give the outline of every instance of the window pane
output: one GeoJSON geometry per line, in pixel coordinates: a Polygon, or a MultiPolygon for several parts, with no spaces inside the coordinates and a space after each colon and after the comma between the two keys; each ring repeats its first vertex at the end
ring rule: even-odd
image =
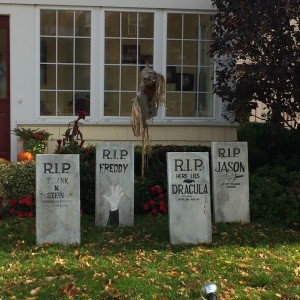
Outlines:
{"type": "Polygon", "coordinates": [[[200,64],[203,65],[209,66],[210,65],[213,63],[212,60],[212,59],[208,54],[208,53],[210,49],[210,42],[201,42],[200,59],[200,64]]]}
{"type": "Polygon", "coordinates": [[[72,116],[73,114],[73,93],[71,92],[58,92],[58,116],[72,116]]]}
{"type": "Polygon", "coordinates": [[[153,40],[139,40],[140,50],[141,48],[139,60],[142,65],[145,65],[147,62],[147,60],[149,64],[153,64],[153,40]]]}
{"type": "Polygon", "coordinates": [[[89,90],[90,88],[90,66],[82,66],[76,65],[75,68],[75,89],[78,90],[89,90]]]}
{"type": "Polygon", "coordinates": [[[212,30],[212,21],[210,20],[211,16],[209,15],[201,15],[200,20],[200,30],[201,39],[204,40],[211,40],[212,30]]]}
{"type": "Polygon", "coordinates": [[[213,117],[213,94],[211,93],[199,93],[198,96],[198,116],[203,117],[213,117]]]}
{"type": "Polygon", "coordinates": [[[108,37],[119,37],[120,35],[120,13],[118,12],[106,12],[105,15],[105,36],[108,37]]]}
{"type": "Polygon", "coordinates": [[[153,13],[140,13],[139,16],[139,37],[142,38],[153,38],[154,34],[154,17],[153,13]]]}
{"type": "Polygon", "coordinates": [[[58,35],[61,36],[73,36],[74,34],[74,12],[72,11],[67,11],[59,10],[58,13],[58,35]]]}
{"type": "Polygon", "coordinates": [[[181,112],[181,94],[179,93],[168,93],[167,91],[166,98],[166,116],[169,117],[175,117],[180,116],[181,112]]]}
{"type": "Polygon", "coordinates": [[[41,89],[55,89],[56,85],[56,65],[45,64],[41,64],[40,69],[40,85],[41,89]]]}
{"type": "Polygon", "coordinates": [[[167,64],[170,65],[180,65],[181,63],[181,45],[181,41],[168,41],[167,46],[167,64]]]}
{"type": "Polygon", "coordinates": [[[61,90],[72,90],[73,88],[73,66],[71,65],[58,65],[58,89],[61,90]]]}
{"type": "Polygon", "coordinates": [[[202,67],[200,68],[199,81],[199,91],[203,92],[212,90],[212,86],[213,82],[212,77],[213,72],[213,68],[211,67],[202,67]]]}
{"type": "Polygon", "coordinates": [[[84,112],[89,114],[90,110],[90,93],[82,92],[77,92],[75,96],[75,113],[77,116],[80,111],[84,111],[84,112]]]}
{"type": "Polygon", "coordinates": [[[128,40],[122,40],[122,63],[127,64],[135,64],[138,62],[138,58],[140,51],[140,47],[137,46],[136,41],[128,40]]]}
{"type": "Polygon", "coordinates": [[[199,15],[187,14],[185,15],[184,16],[184,29],[183,38],[186,39],[198,39],[198,25],[199,15]]]}
{"type": "Polygon", "coordinates": [[[40,39],[41,47],[40,45],[41,50],[40,57],[41,58],[41,62],[55,63],[56,61],[56,39],[54,38],[44,38],[44,37],[40,39]]]}
{"type": "Polygon", "coordinates": [[[183,43],[183,65],[197,65],[198,52],[197,51],[198,47],[196,46],[198,45],[197,42],[185,41],[183,43]]]}
{"type": "Polygon", "coordinates": [[[168,14],[168,19],[167,32],[168,38],[177,39],[181,39],[182,37],[182,15],[180,14],[168,14]]]}
{"type": "Polygon", "coordinates": [[[104,97],[104,113],[105,115],[114,116],[119,116],[119,92],[105,92],[104,97]]]}
{"type": "Polygon", "coordinates": [[[105,79],[105,90],[119,90],[119,78],[120,70],[119,72],[120,67],[118,66],[105,66],[105,75],[104,73],[105,79]]]}
{"type": "Polygon", "coordinates": [[[112,64],[119,64],[120,62],[120,40],[118,39],[106,39],[105,42],[105,54],[106,52],[105,59],[105,63],[112,64]]]}
{"type": "Polygon", "coordinates": [[[90,63],[90,51],[91,53],[90,46],[90,39],[86,39],[79,38],[75,39],[75,62],[78,63],[90,63]]]}
{"type": "Polygon", "coordinates": [[[56,100],[56,96],[55,92],[52,92],[44,91],[40,93],[40,114],[43,116],[47,116],[56,115],[56,103],[55,98],[56,100]]]}
{"type": "Polygon", "coordinates": [[[121,90],[127,90],[134,91],[136,90],[137,80],[137,68],[135,67],[125,66],[121,68],[121,90]]]}
{"type": "Polygon", "coordinates": [[[125,92],[121,93],[121,116],[129,116],[131,115],[132,107],[132,100],[136,95],[136,93],[123,93],[125,92]]]}
{"type": "Polygon", "coordinates": [[[46,35],[55,36],[56,34],[56,11],[52,10],[41,10],[40,27],[40,31],[41,35],[46,35]]]}
{"type": "Polygon", "coordinates": [[[74,48],[73,43],[73,39],[71,38],[58,38],[58,62],[61,63],[73,63],[73,50],[74,48]]]}
{"type": "Polygon", "coordinates": [[[185,117],[197,117],[197,113],[196,98],[196,94],[194,93],[183,93],[182,96],[182,116],[185,117]]]}
{"type": "Polygon", "coordinates": [[[91,13],[86,11],[76,11],[75,14],[75,21],[76,19],[75,26],[75,32],[76,36],[90,36],[91,26],[91,13]]]}
{"type": "Polygon", "coordinates": [[[137,13],[133,12],[129,12],[127,13],[122,13],[122,36],[125,37],[137,37],[137,13]]]}

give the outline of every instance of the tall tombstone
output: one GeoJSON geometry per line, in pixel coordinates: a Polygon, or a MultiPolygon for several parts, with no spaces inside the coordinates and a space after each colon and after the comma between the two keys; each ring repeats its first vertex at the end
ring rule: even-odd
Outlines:
{"type": "Polygon", "coordinates": [[[169,231],[170,241],[172,244],[187,243],[211,243],[212,239],[211,208],[210,182],[209,169],[209,155],[205,152],[175,152],[167,154],[168,187],[169,207],[169,231]]]}
{"type": "Polygon", "coordinates": [[[96,193],[95,222],[97,226],[103,226],[103,227],[112,225],[123,226],[133,226],[134,222],[134,149],[133,144],[128,144],[124,143],[120,144],[114,143],[98,143],[96,150],[96,193]]]}
{"type": "Polygon", "coordinates": [[[37,244],[40,245],[47,242],[67,244],[80,243],[80,184],[79,161],[79,155],[75,154],[43,154],[36,156],[36,226],[37,244]]]}
{"type": "Polygon", "coordinates": [[[212,154],[212,167],[213,189],[213,209],[215,222],[244,222],[246,223],[250,221],[249,194],[249,179],[247,142],[213,142],[211,150],[212,154]]]}

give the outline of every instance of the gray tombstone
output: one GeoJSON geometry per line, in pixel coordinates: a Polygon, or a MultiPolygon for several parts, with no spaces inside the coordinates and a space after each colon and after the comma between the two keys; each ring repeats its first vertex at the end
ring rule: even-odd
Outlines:
{"type": "Polygon", "coordinates": [[[215,222],[250,222],[249,193],[249,184],[248,157],[247,142],[213,142],[211,150],[212,154],[212,167],[213,189],[213,209],[215,222]]]}
{"type": "Polygon", "coordinates": [[[79,155],[67,154],[43,154],[36,156],[36,224],[37,244],[40,245],[47,242],[54,243],[61,243],[65,244],[80,243],[80,185],[79,162],[79,155]]]}
{"type": "Polygon", "coordinates": [[[96,149],[96,193],[95,222],[97,226],[107,226],[111,225],[124,226],[133,226],[134,222],[134,149],[133,144],[99,143],[96,149]]]}
{"type": "Polygon", "coordinates": [[[209,171],[209,160],[208,153],[200,152],[175,152],[167,154],[168,186],[169,208],[169,227],[170,241],[172,244],[185,243],[211,243],[212,239],[211,210],[210,182],[209,171]]]}

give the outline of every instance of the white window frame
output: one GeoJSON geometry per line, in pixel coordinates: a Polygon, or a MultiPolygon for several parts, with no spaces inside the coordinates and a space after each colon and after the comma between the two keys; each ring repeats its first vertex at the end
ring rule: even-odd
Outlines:
{"type": "MultiPolygon", "coordinates": [[[[45,9],[54,10],[83,10],[91,12],[91,44],[90,105],[90,116],[86,118],[85,123],[93,125],[130,125],[130,117],[120,117],[104,116],[104,71],[105,11],[140,12],[154,13],[154,34],[153,69],[157,72],[162,73],[165,77],[166,63],[166,55],[162,55],[167,51],[167,19],[168,13],[189,14],[214,14],[214,11],[186,10],[139,9],[107,7],[93,7],[85,6],[81,7],[63,6],[40,6],[36,8],[36,63],[36,87],[35,118],[37,124],[66,124],[73,120],[75,116],[40,116],[40,11],[45,9]]],[[[165,107],[159,109],[157,116],[149,121],[150,124],[157,125],[219,125],[230,124],[221,116],[223,109],[221,100],[214,93],[213,98],[213,117],[196,117],[192,118],[186,117],[166,117],[165,107]]]]}

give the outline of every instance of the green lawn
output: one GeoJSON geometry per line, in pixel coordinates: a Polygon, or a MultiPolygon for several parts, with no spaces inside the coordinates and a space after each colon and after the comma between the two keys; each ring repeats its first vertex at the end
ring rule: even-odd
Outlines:
{"type": "Polygon", "coordinates": [[[94,299],[200,299],[200,289],[206,282],[215,282],[218,287],[219,299],[300,299],[300,230],[256,224],[221,224],[213,226],[213,243],[209,245],[170,245],[168,241],[168,216],[156,217],[136,216],[135,226],[131,228],[120,228],[116,227],[100,228],[94,226],[93,217],[83,216],[81,227],[81,246],[44,244],[42,248],[35,245],[35,219],[5,219],[0,222],[0,299],[94,299]]]}

